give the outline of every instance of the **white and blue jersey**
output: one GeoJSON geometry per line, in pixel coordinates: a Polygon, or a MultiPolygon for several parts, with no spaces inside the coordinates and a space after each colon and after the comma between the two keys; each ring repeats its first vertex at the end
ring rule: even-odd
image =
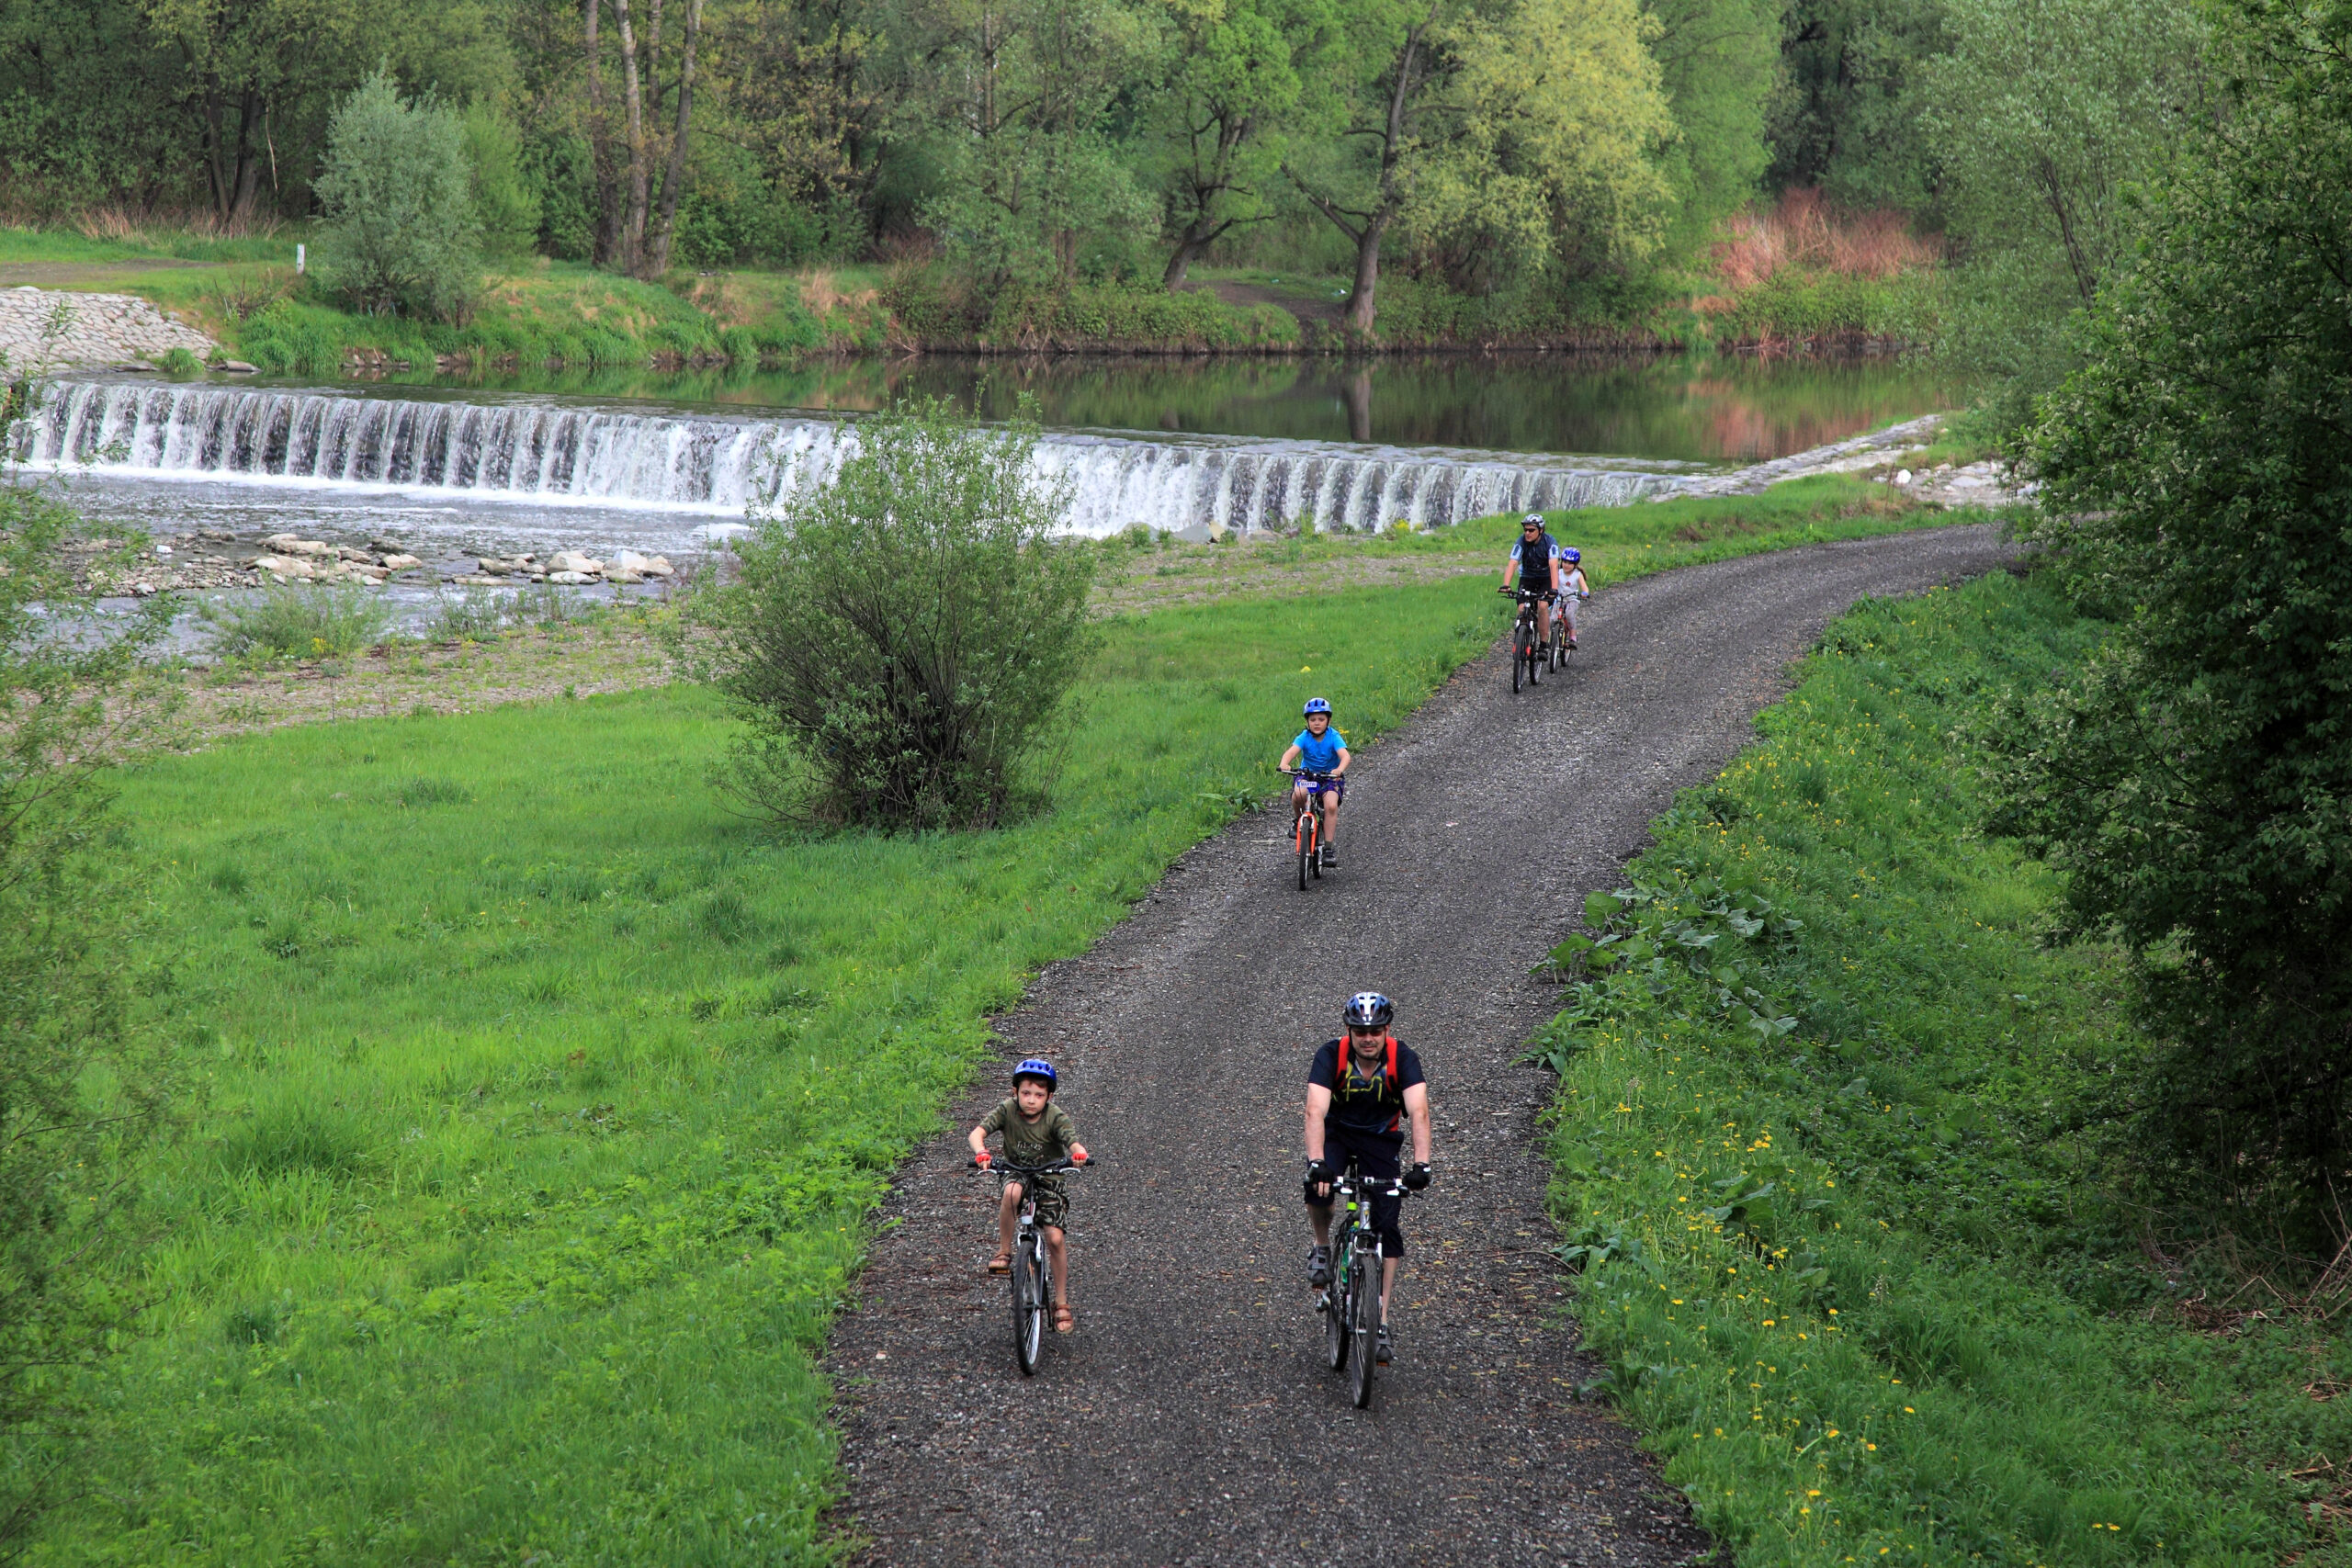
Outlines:
{"type": "Polygon", "coordinates": [[[1512,545],[1509,558],[1520,567],[1517,584],[1521,590],[1548,591],[1552,588],[1552,563],[1559,558],[1562,548],[1547,531],[1531,542],[1523,538],[1512,545]]]}

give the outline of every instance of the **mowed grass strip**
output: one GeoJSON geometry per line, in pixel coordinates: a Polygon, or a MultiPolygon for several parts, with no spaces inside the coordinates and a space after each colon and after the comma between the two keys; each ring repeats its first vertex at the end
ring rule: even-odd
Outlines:
{"type": "Polygon", "coordinates": [[[1484,584],[1468,581],[1163,613],[1110,626],[1048,816],[991,834],[771,840],[726,811],[704,781],[731,729],[709,696],[691,687],[444,716],[365,720],[234,738],[128,778],[122,812],[177,956],[169,1011],[208,1093],[183,1148],[153,1176],[148,1238],[131,1266],[153,1330],[108,1371],[97,1471],[35,1550],[40,1562],[766,1563],[824,1557],[831,1457],[816,1351],[858,1259],[865,1217],[894,1162],[930,1131],[1036,965],[1083,950],[1187,846],[1265,795],[1305,695],[1329,694],[1358,744],[1398,722],[1498,625],[1484,584]]]}
{"type": "Polygon", "coordinates": [[[2120,959],[2098,945],[2052,951],[2037,935],[2058,888],[2050,869],[1976,833],[1968,728],[2000,688],[2028,688],[2081,657],[2098,636],[2046,582],[2000,576],[1922,598],[1867,605],[1833,626],[1796,691],[1760,720],[1764,739],[1653,825],[1657,843],[1628,869],[1644,899],[1616,918],[1622,960],[1538,1040],[1564,1072],[1553,1112],[1556,1210],[1585,1270],[1577,1307],[1588,1342],[1609,1361],[1608,1388],[1742,1568],[1860,1563],[2344,1563],[2352,1495],[2352,1349],[2237,1273],[2224,1247],[2182,1247],[2207,1227],[2147,1190],[2120,1128],[2141,1046],[2123,1016],[2120,959]]]}

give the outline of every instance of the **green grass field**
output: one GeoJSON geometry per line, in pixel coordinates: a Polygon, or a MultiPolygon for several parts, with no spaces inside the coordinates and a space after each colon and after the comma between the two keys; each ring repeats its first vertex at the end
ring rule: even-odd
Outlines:
{"type": "Polygon", "coordinates": [[[2314,1564],[2349,1562],[2352,1349],[2259,1290],[2200,1222],[2143,1201],[2107,1106],[2129,1086],[2137,1043],[2121,1019],[2122,973],[2110,951],[2045,949],[2035,934],[2055,891],[2050,871],[1974,834],[1967,727],[1995,690],[2042,681],[2097,637],[2044,582],[1997,576],[1953,592],[1862,608],[1834,626],[1794,695],[1764,716],[1762,740],[1656,824],[1656,845],[1630,868],[1638,901],[1589,911],[1617,934],[1540,1043],[1564,1074],[1553,1111],[1556,1209],[1582,1268],[1579,1320],[1611,1370],[1604,1383],[1742,1567],[1883,1562],[2314,1564]]]}
{"type": "Polygon", "coordinates": [[[179,953],[172,1010],[208,1094],[183,1148],[153,1177],[150,1236],[136,1258],[154,1331],[112,1366],[102,1465],[84,1500],[56,1517],[34,1561],[84,1563],[763,1562],[822,1556],[830,1466],[826,1386],[811,1367],[888,1169],[936,1120],[1035,965],[1081,950],[1185,846],[1269,791],[1271,762],[1309,690],[1331,695],[1360,741],[1397,722],[1496,626],[1482,583],[1359,590],[1326,602],[1199,606],[1114,624],[1048,817],[989,835],[771,840],[724,812],[702,780],[729,729],[708,698],[688,688],[448,717],[334,723],[241,738],[131,777],[122,807],[179,953]]]}

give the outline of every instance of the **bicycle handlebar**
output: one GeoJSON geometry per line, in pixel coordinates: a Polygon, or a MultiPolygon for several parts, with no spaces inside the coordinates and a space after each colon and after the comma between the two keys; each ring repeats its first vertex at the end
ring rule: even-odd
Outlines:
{"type": "Polygon", "coordinates": [[[996,1174],[1017,1176],[1036,1176],[1072,1173],[1093,1168],[1100,1161],[1091,1158],[1082,1164],[1067,1161],[1052,1166],[1017,1166],[1005,1161],[995,1160],[986,1167],[981,1167],[977,1159],[967,1160],[967,1168],[984,1170],[996,1174]]]}

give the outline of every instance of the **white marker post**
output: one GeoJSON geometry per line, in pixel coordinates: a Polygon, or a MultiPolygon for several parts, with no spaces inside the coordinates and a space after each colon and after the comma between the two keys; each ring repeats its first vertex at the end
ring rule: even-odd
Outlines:
{"type": "Polygon", "coordinates": [[[298,276],[302,275],[306,269],[306,244],[297,243],[296,268],[298,276]]]}

